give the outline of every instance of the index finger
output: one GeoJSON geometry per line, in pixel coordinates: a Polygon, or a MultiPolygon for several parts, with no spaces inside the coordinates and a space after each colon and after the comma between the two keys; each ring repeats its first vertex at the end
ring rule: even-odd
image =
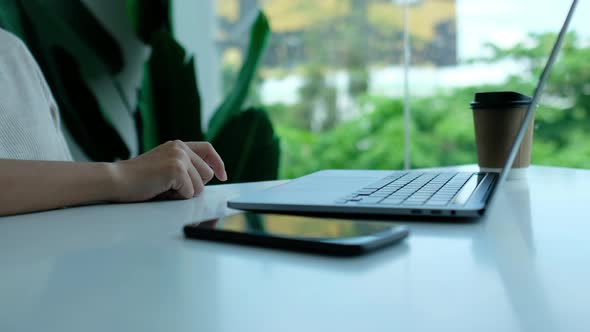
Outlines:
{"type": "Polygon", "coordinates": [[[217,178],[222,181],[227,181],[227,175],[223,161],[217,152],[210,143],[206,142],[186,142],[187,146],[203,159],[213,170],[217,178]]]}

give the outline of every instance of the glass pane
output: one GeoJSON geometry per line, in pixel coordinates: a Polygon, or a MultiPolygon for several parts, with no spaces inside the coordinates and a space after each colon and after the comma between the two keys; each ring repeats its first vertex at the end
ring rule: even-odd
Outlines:
{"type": "MultiPolygon", "coordinates": [[[[259,6],[263,8],[271,23],[273,35],[250,101],[267,109],[281,138],[282,150],[281,177],[290,178],[327,168],[402,169],[404,164],[404,45],[403,41],[405,0],[265,0],[216,0],[219,27],[218,38],[223,67],[224,87],[229,88],[242,60],[249,26],[259,6]]],[[[409,73],[411,124],[411,164],[412,168],[476,163],[472,115],[469,105],[475,91],[512,90],[531,95],[540,71],[569,6],[567,2],[544,0],[421,0],[411,0],[408,8],[411,61],[409,73]]],[[[533,164],[584,167],[590,166],[590,146],[587,131],[590,106],[590,30],[590,26],[582,24],[590,12],[587,4],[580,4],[573,23],[574,29],[547,85],[547,92],[538,111],[533,151],[533,164]]]]}
{"type": "MultiPolygon", "coordinates": [[[[524,1],[500,0],[496,1],[460,0],[456,2],[456,45],[457,63],[446,66],[413,64],[410,76],[412,99],[412,166],[425,167],[471,163],[477,163],[474,144],[473,122],[469,104],[476,91],[498,91],[511,90],[532,96],[539,76],[567,12],[571,1],[528,0],[524,1]]],[[[589,123],[590,62],[588,62],[590,29],[583,23],[589,16],[588,4],[582,4],[578,8],[566,43],[547,83],[541,104],[537,111],[532,158],[533,164],[575,167],[590,167],[590,146],[587,131],[589,123]]],[[[421,50],[421,40],[412,40],[412,50],[421,50]]],[[[432,0],[421,2],[439,5],[454,1],[432,0]]],[[[422,20],[418,15],[411,15],[410,19],[414,22],[422,20]]]]}

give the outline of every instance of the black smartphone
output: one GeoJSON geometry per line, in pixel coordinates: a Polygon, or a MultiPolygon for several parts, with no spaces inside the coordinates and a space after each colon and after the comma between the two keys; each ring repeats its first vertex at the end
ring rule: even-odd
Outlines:
{"type": "Polygon", "coordinates": [[[291,215],[269,214],[240,213],[222,218],[184,225],[184,233],[186,237],[191,238],[261,246],[342,256],[350,256],[359,255],[397,242],[408,236],[409,232],[405,226],[394,224],[387,222],[335,219],[291,215]]]}

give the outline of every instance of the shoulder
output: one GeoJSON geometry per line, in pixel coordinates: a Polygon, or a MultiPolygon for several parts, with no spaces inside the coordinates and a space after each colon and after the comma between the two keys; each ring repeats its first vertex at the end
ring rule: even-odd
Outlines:
{"type": "Polygon", "coordinates": [[[37,66],[33,56],[24,42],[17,36],[10,32],[0,28],[0,63],[16,67],[21,67],[25,66],[30,69],[36,70],[37,66]]]}
{"type": "Polygon", "coordinates": [[[20,51],[26,51],[27,49],[25,45],[22,40],[15,35],[10,32],[0,28],[0,52],[15,51],[15,50],[20,51]]]}
{"type": "Polygon", "coordinates": [[[9,66],[13,68],[19,68],[20,71],[14,71],[12,72],[21,74],[26,73],[28,77],[40,81],[41,84],[44,90],[46,84],[41,71],[33,55],[29,50],[25,43],[17,36],[8,31],[4,30],[0,28],[0,66],[9,66]]]}

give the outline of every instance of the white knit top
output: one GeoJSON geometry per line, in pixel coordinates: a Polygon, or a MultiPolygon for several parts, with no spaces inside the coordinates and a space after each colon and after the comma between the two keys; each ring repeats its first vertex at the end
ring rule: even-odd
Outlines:
{"type": "Polygon", "coordinates": [[[0,159],[45,160],[73,160],[66,144],[60,125],[59,111],[49,88],[36,62],[26,47],[18,38],[0,28],[0,159]]]}

